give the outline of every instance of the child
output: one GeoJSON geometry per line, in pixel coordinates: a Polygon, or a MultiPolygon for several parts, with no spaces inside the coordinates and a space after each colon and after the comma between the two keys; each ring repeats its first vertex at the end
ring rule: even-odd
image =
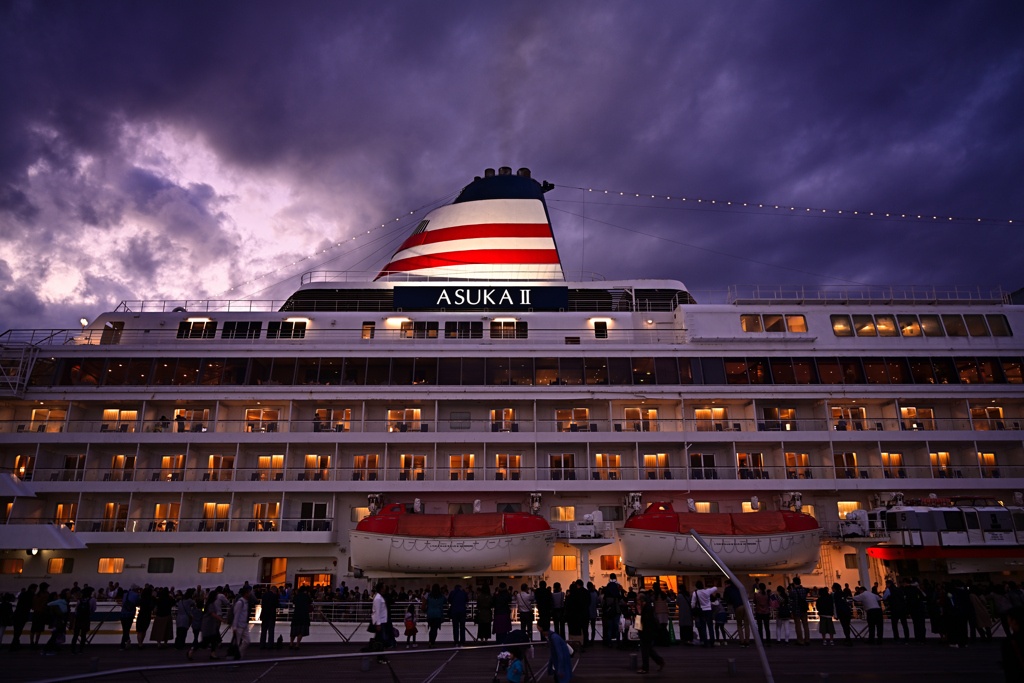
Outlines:
{"type": "Polygon", "coordinates": [[[416,649],[416,635],[418,631],[415,619],[414,606],[410,604],[407,610],[404,621],[405,625],[405,634],[407,638],[407,650],[411,647],[416,649]]]}
{"type": "Polygon", "coordinates": [[[508,666],[507,675],[507,679],[508,683],[521,683],[524,675],[524,666],[521,659],[522,654],[519,648],[510,648],[510,652],[511,660],[508,666]]]}
{"type": "Polygon", "coordinates": [[[711,604],[713,620],[713,634],[709,634],[712,643],[716,640],[720,640],[720,644],[724,646],[727,642],[725,627],[728,621],[728,613],[716,594],[712,599],[711,604]]]}

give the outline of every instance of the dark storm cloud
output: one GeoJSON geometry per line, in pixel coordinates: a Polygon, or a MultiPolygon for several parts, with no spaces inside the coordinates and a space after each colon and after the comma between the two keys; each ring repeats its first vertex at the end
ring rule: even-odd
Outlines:
{"type": "MultiPolygon", "coordinates": [[[[4,300],[21,299],[54,326],[77,320],[85,300],[93,313],[131,296],[207,295],[404,213],[462,186],[486,166],[524,166],[557,184],[673,195],[955,215],[1024,218],[1024,116],[1024,9],[1012,3],[526,3],[10,3],[0,9],[0,230],[14,272],[4,282],[4,300]],[[235,177],[283,182],[293,194],[278,214],[280,242],[253,238],[237,212],[242,199],[226,195],[216,178],[182,182],[162,158],[140,159],[140,150],[164,128],[201,141],[235,177]],[[83,291],[63,302],[39,299],[31,281],[54,276],[60,266],[81,273],[61,276],[83,291]],[[213,260],[221,272],[238,272],[229,284],[180,274],[213,260]],[[96,230],[109,234],[111,254],[93,257],[96,230]]],[[[618,230],[597,221],[622,225],[738,256],[856,282],[1024,285],[1024,236],[1017,227],[932,226],[602,205],[588,196],[584,263],[580,220],[582,192],[561,187],[549,195],[560,249],[567,270],[585,267],[613,277],[678,277],[695,289],[716,289],[735,282],[839,282],[724,257],[618,230]]],[[[0,309],[0,327],[26,324],[17,307],[0,309]]],[[[351,267],[375,245],[331,267],[351,267]]],[[[359,268],[371,269],[387,257],[386,250],[359,268]]]]}

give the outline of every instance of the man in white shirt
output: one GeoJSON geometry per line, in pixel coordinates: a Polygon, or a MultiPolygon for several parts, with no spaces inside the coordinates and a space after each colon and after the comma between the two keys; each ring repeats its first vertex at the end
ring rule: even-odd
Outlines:
{"type": "Polygon", "coordinates": [[[857,592],[852,599],[865,611],[869,634],[869,643],[874,644],[876,631],[878,636],[878,642],[880,645],[882,641],[883,621],[883,611],[881,601],[878,595],[861,587],[857,587],[857,592]]]}
{"type": "Polygon", "coordinates": [[[240,660],[244,654],[245,649],[250,642],[249,623],[249,599],[251,595],[251,586],[245,585],[239,590],[239,596],[234,604],[231,625],[234,637],[234,642],[238,649],[238,653],[235,657],[236,660],[240,660]]]}
{"type": "Polygon", "coordinates": [[[381,644],[382,648],[386,647],[389,640],[387,630],[389,622],[387,603],[382,593],[384,588],[383,583],[377,583],[373,589],[373,597],[371,615],[371,623],[376,633],[375,638],[381,644]]]}
{"type": "Polygon", "coordinates": [[[702,646],[708,648],[713,647],[714,631],[711,608],[711,596],[718,591],[718,587],[714,586],[705,589],[701,581],[696,581],[695,589],[691,597],[691,610],[697,621],[698,631],[702,646]]]}
{"type": "Polygon", "coordinates": [[[532,626],[534,619],[534,595],[530,592],[528,584],[523,583],[519,592],[516,596],[515,603],[517,608],[520,625],[522,630],[529,640],[532,641],[532,626]]]}

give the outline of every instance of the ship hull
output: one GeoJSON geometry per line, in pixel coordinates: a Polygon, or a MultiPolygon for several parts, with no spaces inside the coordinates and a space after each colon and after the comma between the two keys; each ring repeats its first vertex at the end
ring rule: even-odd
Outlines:
{"type": "Polygon", "coordinates": [[[353,530],[350,534],[350,547],[353,567],[372,577],[388,577],[434,575],[534,575],[544,573],[550,566],[557,534],[557,530],[547,530],[528,533],[496,536],[459,538],[399,536],[353,530]]]}
{"type": "MultiPolygon", "coordinates": [[[[813,571],[820,559],[820,529],[804,531],[762,535],[705,535],[704,539],[734,573],[804,573],[813,571]]],[[[691,535],[632,528],[617,529],[624,564],[645,575],[690,574],[718,573],[718,567],[691,535]]]]}

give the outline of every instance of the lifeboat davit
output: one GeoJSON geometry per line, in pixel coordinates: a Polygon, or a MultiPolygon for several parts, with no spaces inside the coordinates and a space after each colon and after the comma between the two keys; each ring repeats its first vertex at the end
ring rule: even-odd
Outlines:
{"type": "Polygon", "coordinates": [[[430,514],[408,514],[403,504],[389,504],[378,513],[363,519],[350,534],[350,547],[353,567],[368,576],[387,577],[426,575],[514,575],[541,574],[550,566],[557,533],[542,516],[524,513],[430,514]]]}
{"type": "Polygon", "coordinates": [[[809,515],[790,512],[762,512],[735,514],[675,512],[671,503],[653,503],[641,514],[633,515],[617,532],[622,552],[622,562],[642,575],[699,574],[718,572],[716,565],[689,533],[692,528],[699,533],[733,572],[740,573],[803,573],[813,571],[819,560],[821,530],[816,520],[809,515]]]}

